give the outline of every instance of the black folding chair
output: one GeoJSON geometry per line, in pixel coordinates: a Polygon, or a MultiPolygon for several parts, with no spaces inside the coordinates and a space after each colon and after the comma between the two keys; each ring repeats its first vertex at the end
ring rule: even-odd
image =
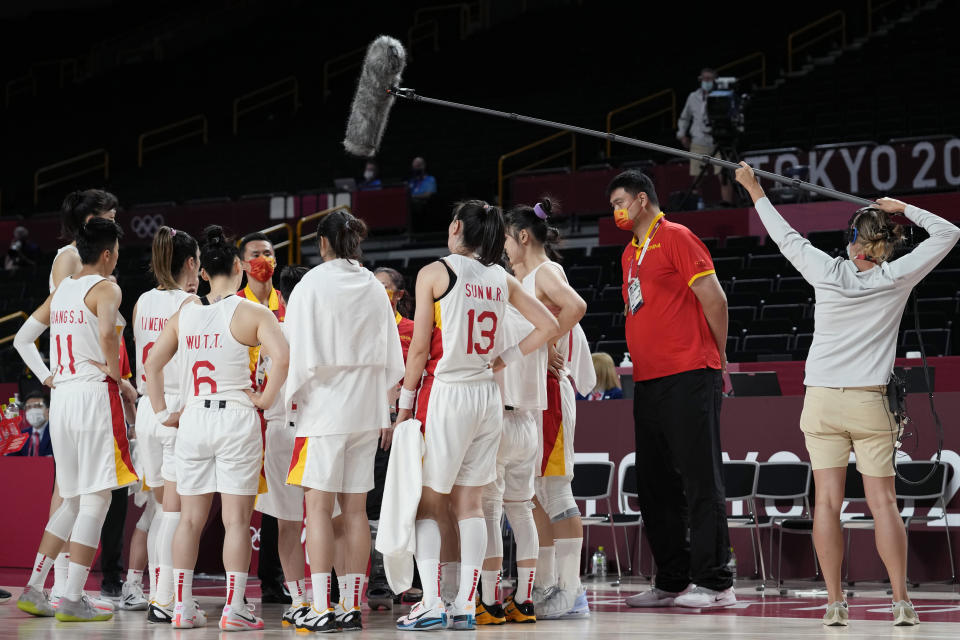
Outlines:
{"type": "Polygon", "coordinates": [[[727,502],[743,501],[747,511],[746,516],[727,516],[728,528],[750,528],[754,565],[759,568],[759,576],[761,580],[761,586],[766,584],[766,576],[760,536],[759,520],[757,516],[755,500],[759,473],[759,464],[755,461],[724,461],[722,468],[724,485],[727,502]]]}
{"type": "Polygon", "coordinates": [[[600,462],[575,462],[572,489],[573,496],[576,501],[606,501],[607,514],[595,514],[582,518],[582,523],[585,530],[585,541],[584,548],[589,550],[589,535],[590,527],[602,524],[609,524],[614,547],[617,566],[617,581],[611,584],[615,586],[619,585],[622,578],[615,525],[614,524],[612,504],[610,499],[612,491],[614,470],[614,463],[609,461],[600,462]]]}
{"type": "MultiPolygon", "coordinates": [[[[767,462],[759,464],[759,474],[756,495],[757,499],[765,501],[765,514],[759,518],[761,528],[769,528],[770,534],[769,563],[773,565],[774,530],[776,528],[778,553],[777,564],[777,588],[783,594],[782,558],[783,536],[784,532],[811,535],[812,546],[812,513],[809,500],[809,492],[811,480],[811,468],[809,462],[767,462]],[[802,508],[800,516],[770,516],[771,502],[791,500],[794,506],[802,508]]],[[[819,578],[819,569],[814,548],[815,578],[819,578]]]]}

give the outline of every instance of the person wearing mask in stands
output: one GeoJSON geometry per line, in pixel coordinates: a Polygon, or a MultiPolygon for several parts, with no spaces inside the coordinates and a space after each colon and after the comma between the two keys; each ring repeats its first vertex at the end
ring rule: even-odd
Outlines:
{"type": "Polygon", "coordinates": [[[946,256],[960,238],[960,228],[938,216],[889,197],[880,198],[875,204],[855,211],[847,226],[847,257],[831,257],[815,247],[790,226],[774,208],[756,179],[753,169],[743,162],[735,177],[751,197],[756,210],[769,235],[787,259],[814,288],[816,301],[814,336],[806,363],[805,380],[806,390],[800,422],[813,471],[816,488],[813,539],[828,591],[828,606],[822,623],[829,626],[847,626],[849,617],[842,586],[843,537],[840,517],[851,446],[856,454],[856,466],[862,476],[866,500],[874,520],[877,550],[888,572],[893,597],[892,610],[895,626],[912,626],[920,622],[906,589],[907,542],[896,498],[894,458],[897,446],[896,423],[887,403],[886,390],[894,363],[899,324],[912,289],[946,256]],[[902,215],[930,235],[905,256],[889,261],[895,247],[903,239],[903,228],[892,221],[892,215],[902,215]]]}
{"type": "Polygon", "coordinates": [[[376,190],[381,188],[382,184],[379,175],[379,171],[377,163],[371,160],[366,162],[363,174],[363,180],[357,184],[358,190],[376,190]]]}
{"type": "Polygon", "coordinates": [[[599,352],[591,355],[596,374],[596,385],[593,390],[584,395],[577,393],[577,399],[592,401],[623,398],[621,383],[612,357],[608,353],[599,352]]]}
{"type": "Polygon", "coordinates": [[[37,389],[27,395],[24,407],[23,427],[21,429],[21,433],[30,433],[30,438],[21,450],[7,455],[12,456],[53,456],[53,450],[50,438],[49,423],[49,413],[43,392],[37,389]]]}
{"type": "MultiPolygon", "coordinates": [[[[698,77],[700,86],[689,94],[678,121],[677,138],[685,148],[696,154],[712,156],[716,150],[716,144],[712,134],[712,128],[707,113],[707,97],[715,88],[716,71],[711,68],[703,68],[698,77]]],[[[733,183],[719,166],[714,166],[714,173],[719,176],[722,200],[730,204],[734,201],[733,183]]],[[[698,177],[703,165],[699,160],[691,160],[689,166],[690,176],[698,177]]]]}

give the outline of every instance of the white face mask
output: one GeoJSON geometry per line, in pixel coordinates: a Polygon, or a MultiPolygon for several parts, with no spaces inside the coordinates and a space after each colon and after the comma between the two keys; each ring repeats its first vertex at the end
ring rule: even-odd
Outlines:
{"type": "Polygon", "coordinates": [[[363,176],[365,180],[369,181],[373,179],[375,175],[373,171],[369,170],[368,170],[364,172],[363,176]]]}
{"type": "Polygon", "coordinates": [[[26,420],[31,427],[38,428],[42,426],[46,421],[45,411],[41,408],[29,408],[25,413],[26,420]]]}

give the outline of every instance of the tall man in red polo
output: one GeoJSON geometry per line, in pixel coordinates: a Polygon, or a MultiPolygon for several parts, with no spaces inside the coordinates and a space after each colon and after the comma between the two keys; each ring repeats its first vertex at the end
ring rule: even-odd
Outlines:
{"type": "MultiPolygon", "coordinates": [[[[285,319],[285,302],[273,285],[272,277],[276,266],[276,262],[273,245],[265,234],[257,232],[242,237],[239,248],[242,265],[247,277],[246,287],[237,292],[239,296],[269,308],[281,323],[285,319]]],[[[281,566],[278,551],[278,522],[273,516],[261,514],[260,548],[258,559],[258,576],[261,580],[262,602],[291,604],[291,597],[284,589],[281,566]]],[[[265,381],[265,365],[259,358],[260,347],[250,347],[250,367],[252,383],[261,389],[265,381]]]]}
{"type": "Polygon", "coordinates": [[[728,606],[736,602],[728,563],[729,543],[722,478],[719,421],[727,326],[727,303],[707,248],[689,229],[663,217],[651,179],[633,169],[616,176],[607,189],[617,226],[634,233],[622,256],[623,285],[626,319],[626,337],[633,364],[635,426],[639,505],[658,569],[653,589],[627,598],[627,605],[642,607],[680,606],[704,609],[728,606]]]}

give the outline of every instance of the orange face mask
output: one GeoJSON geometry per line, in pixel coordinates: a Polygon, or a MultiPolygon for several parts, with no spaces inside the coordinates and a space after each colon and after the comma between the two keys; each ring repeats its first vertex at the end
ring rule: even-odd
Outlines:
{"type": "Polygon", "coordinates": [[[629,211],[626,207],[625,208],[617,209],[613,212],[615,224],[619,229],[627,231],[632,231],[633,227],[633,223],[629,216],[629,211]]]}
{"type": "Polygon", "coordinates": [[[249,261],[250,268],[249,272],[250,277],[260,282],[266,282],[272,278],[276,265],[276,261],[274,257],[270,256],[259,256],[249,261]]]}

